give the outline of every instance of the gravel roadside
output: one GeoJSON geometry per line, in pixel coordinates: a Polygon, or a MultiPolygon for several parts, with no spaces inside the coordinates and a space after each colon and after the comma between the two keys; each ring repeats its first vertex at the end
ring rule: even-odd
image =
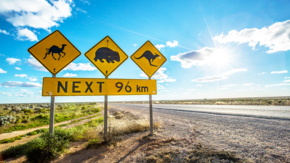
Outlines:
{"type": "MultiPolygon", "coordinates": [[[[194,129],[198,135],[196,141],[219,150],[228,150],[236,152],[243,157],[248,158],[255,162],[290,162],[290,121],[288,120],[269,119],[250,117],[201,113],[189,111],[181,111],[153,108],[154,112],[154,119],[162,119],[165,128],[162,134],[165,137],[188,138],[194,129]]],[[[111,108],[127,111],[137,114],[139,114],[149,117],[148,107],[127,105],[125,104],[110,104],[111,108]]]]}

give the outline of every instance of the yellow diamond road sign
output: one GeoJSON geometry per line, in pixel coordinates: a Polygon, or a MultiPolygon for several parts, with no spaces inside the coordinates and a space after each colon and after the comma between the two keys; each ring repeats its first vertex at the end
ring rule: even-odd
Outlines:
{"type": "Polygon", "coordinates": [[[60,31],[56,30],[56,31],[52,33],[46,37],[30,48],[28,49],[29,53],[35,57],[43,66],[53,74],[55,75],[59,72],[70,63],[78,57],[81,53],[60,31]]]}
{"type": "Polygon", "coordinates": [[[131,58],[143,71],[148,77],[152,77],[157,70],[165,63],[167,59],[162,55],[150,41],[148,41],[140,47],[131,57],[131,58]]]}
{"type": "Polygon", "coordinates": [[[89,50],[85,53],[85,55],[103,74],[103,75],[107,77],[125,61],[128,57],[126,53],[108,36],[107,36],[89,50]]]}

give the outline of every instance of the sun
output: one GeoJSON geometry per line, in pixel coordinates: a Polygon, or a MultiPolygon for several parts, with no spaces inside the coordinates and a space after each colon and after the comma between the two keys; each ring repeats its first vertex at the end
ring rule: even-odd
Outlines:
{"type": "Polygon", "coordinates": [[[229,65],[231,61],[231,55],[230,55],[228,50],[226,49],[220,48],[221,49],[216,48],[218,49],[215,49],[213,53],[208,58],[208,64],[212,66],[216,66],[220,68],[223,67],[225,67],[229,65]]]}

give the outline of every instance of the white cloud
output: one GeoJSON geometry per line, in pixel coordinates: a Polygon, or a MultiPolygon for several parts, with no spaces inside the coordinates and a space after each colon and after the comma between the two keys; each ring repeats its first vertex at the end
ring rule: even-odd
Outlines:
{"type": "Polygon", "coordinates": [[[19,40],[25,40],[34,41],[38,41],[38,39],[36,35],[30,30],[26,28],[22,29],[18,29],[17,38],[19,40]]]}
{"type": "Polygon", "coordinates": [[[252,86],[256,84],[253,83],[247,83],[243,84],[243,86],[252,86]]]}
{"type": "Polygon", "coordinates": [[[204,85],[198,84],[195,86],[200,87],[204,85]]]}
{"type": "Polygon", "coordinates": [[[11,96],[13,95],[9,92],[0,92],[0,94],[7,96],[11,96]]]}
{"type": "Polygon", "coordinates": [[[161,49],[166,47],[166,46],[162,44],[158,44],[154,46],[159,50],[161,50],[161,49]]]}
{"type": "MultiPolygon", "coordinates": [[[[231,74],[239,72],[243,72],[247,71],[247,69],[242,68],[238,69],[233,69],[229,71],[225,72],[218,76],[210,76],[202,78],[198,78],[191,81],[198,82],[211,82],[221,80],[227,79],[227,76],[231,75],[231,74]]],[[[228,85],[226,86],[231,86],[232,85],[228,85]]],[[[227,85],[223,85],[225,86],[227,85]]]]}
{"type": "Polygon", "coordinates": [[[58,22],[63,22],[63,20],[71,15],[71,9],[72,11],[71,5],[73,4],[72,0],[56,0],[58,1],[52,0],[48,1],[44,0],[2,0],[0,2],[0,14],[4,16],[8,22],[10,22],[13,26],[18,27],[22,27],[27,26],[35,28],[48,29],[55,26],[59,26],[58,22]]]}
{"type": "Polygon", "coordinates": [[[8,81],[0,84],[5,87],[41,87],[42,85],[38,83],[28,82],[24,82],[12,81],[8,81]]]}
{"type": "Polygon", "coordinates": [[[285,80],[282,82],[290,82],[290,80],[285,80]]]}
{"type": "Polygon", "coordinates": [[[19,61],[20,62],[22,60],[15,58],[7,58],[6,61],[10,64],[8,65],[12,65],[19,61]]]}
{"type": "Polygon", "coordinates": [[[1,30],[0,28],[0,33],[2,33],[6,35],[10,35],[10,33],[9,33],[5,30],[1,30]]]}
{"type": "Polygon", "coordinates": [[[86,14],[88,12],[80,8],[76,7],[76,10],[86,14]]]}
{"type": "Polygon", "coordinates": [[[23,78],[24,77],[29,77],[25,74],[15,74],[15,77],[19,77],[23,78]]]}
{"type": "Polygon", "coordinates": [[[133,46],[137,46],[137,44],[133,44],[133,46]]]}
{"type": "Polygon", "coordinates": [[[287,70],[284,70],[280,71],[272,71],[271,74],[276,74],[279,73],[277,74],[284,73],[288,73],[288,71],[287,70]]]}
{"type": "Polygon", "coordinates": [[[30,77],[29,80],[32,81],[37,81],[37,78],[30,77]]]}
{"type": "Polygon", "coordinates": [[[86,4],[90,5],[90,2],[87,0],[82,0],[80,1],[86,4]]]}
{"type": "Polygon", "coordinates": [[[240,31],[233,30],[229,31],[227,35],[222,34],[218,36],[216,36],[212,39],[218,42],[223,43],[235,42],[240,44],[243,43],[248,43],[248,45],[254,49],[258,43],[260,46],[264,46],[269,48],[270,49],[266,52],[269,53],[274,53],[280,51],[285,51],[290,50],[290,20],[286,20],[288,21],[281,22],[277,22],[268,27],[264,27],[260,29],[254,28],[246,28],[240,31]]]}
{"type": "Polygon", "coordinates": [[[290,79],[290,77],[286,77],[283,79],[290,79]]]}
{"type": "Polygon", "coordinates": [[[165,89],[165,87],[163,85],[159,84],[157,84],[157,89],[165,89]]]}
{"type": "Polygon", "coordinates": [[[17,67],[14,68],[17,70],[21,70],[21,68],[17,67]]]}
{"type": "Polygon", "coordinates": [[[220,88],[216,90],[226,90],[230,88],[227,87],[222,87],[220,88]]]}
{"type": "Polygon", "coordinates": [[[69,73],[67,73],[62,76],[64,77],[77,77],[77,74],[69,73]]]}
{"type": "Polygon", "coordinates": [[[29,91],[26,89],[20,89],[20,91],[25,92],[29,91]]]}
{"type": "Polygon", "coordinates": [[[227,78],[226,76],[214,76],[210,77],[198,78],[191,81],[198,82],[211,82],[221,80],[223,80],[227,78]]]}
{"type": "MultiPolygon", "coordinates": [[[[157,79],[158,81],[158,83],[170,82],[174,82],[177,80],[175,79],[171,79],[168,75],[164,73],[167,69],[165,67],[161,67],[152,77],[153,79],[157,79]]],[[[147,79],[147,76],[143,71],[140,75],[142,77],[146,77],[147,79]]]]}
{"type": "Polygon", "coordinates": [[[262,75],[266,73],[264,72],[260,72],[262,73],[258,73],[258,75],[262,75]]]}
{"type": "Polygon", "coordinates": [[[220,87],[232,87],[237,85],[234,84],[231,84],[227,85],[223,85],[220,87]]]}
{"type": "Polygon", "coordinates": [[[33,57],[31,55],[30,57],[27,62],[28,62],[28,65],[32,66],[35,70],[48,72],[46,68],[33,57]]]}
{"type": "Polygon", "coordinates": [[[230,71],[222,73],[221,75],[227,75],[225,76],[230,75],[231,75],[231,74],[239,72],[244,72],[248,70],[244,68],[239,68],[241,69],[234,69],[230,71]]]}
{"type": "Polygon", "coordinates": [[[174,47],[178,46],[178,41],[174,40],[173,41],[173,42],[168,41],[167,43],[166,41],[166,45],[170,47],[174,47]]]}
{"type": "Polygon", "coordinates": [[[181,53],[175,56],[170,56],[171,60],[176,61],[178,61],[182,63],[181,67],[185,68],[189,68],[194,65],[201,66],[199,65],[203,65],[210,61],[212,61],[212,57],[213,55],[217,55],[219,50],[214,48],[205,47],[199,50],[195,50],[183,53],[181,53]]]}
{"type": "Polygon", "coordinates": [[[4,70],[0,68],[0,73],[7,73],[7,71],[4,71],[4,70]]]}
{"type": "Polygon", "coordinates": [[[27,97],[25,95],[21,94],[15,94],[15,96],[20,97],[27,97]]]}
{"type": "Polygon", "coordinates": [[[270,85],[265,85],[265,87],[269,87],[276,86],[281,86],[290,85],[290,83],[282,83],[278,84],[274,84],[270,85]]]}
{"type": "Polygon", "coordinates": [[[80,71],[93,71],[97,69],[89,64],[91,63],[70,63],[64,70],[80,71]]]}

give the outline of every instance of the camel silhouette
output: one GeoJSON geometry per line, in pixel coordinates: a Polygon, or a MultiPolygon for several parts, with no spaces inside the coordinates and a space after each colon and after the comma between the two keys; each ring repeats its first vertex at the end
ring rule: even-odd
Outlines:
{"type": "Polygon", "coordinates": [[[56,60],[56,59],[53,54],[56,53],[60,54],[59,55],[58,61],[59,60],[61,56],[60,52],[61,53],[65,54],[61,57],[63,58],[64,57],[66,53],[63,52],[63,51],[65,47],[66,46],[68,46],[66,44],[62,44],[62,46],[60,49],[58,46],[54,45],[48,49],[47,47],[46,51],[47,49],[47,52],[44,58],[42,59],[45,59],[46,58],[48,54],[52,53],[52,57],[56,60]]]}

